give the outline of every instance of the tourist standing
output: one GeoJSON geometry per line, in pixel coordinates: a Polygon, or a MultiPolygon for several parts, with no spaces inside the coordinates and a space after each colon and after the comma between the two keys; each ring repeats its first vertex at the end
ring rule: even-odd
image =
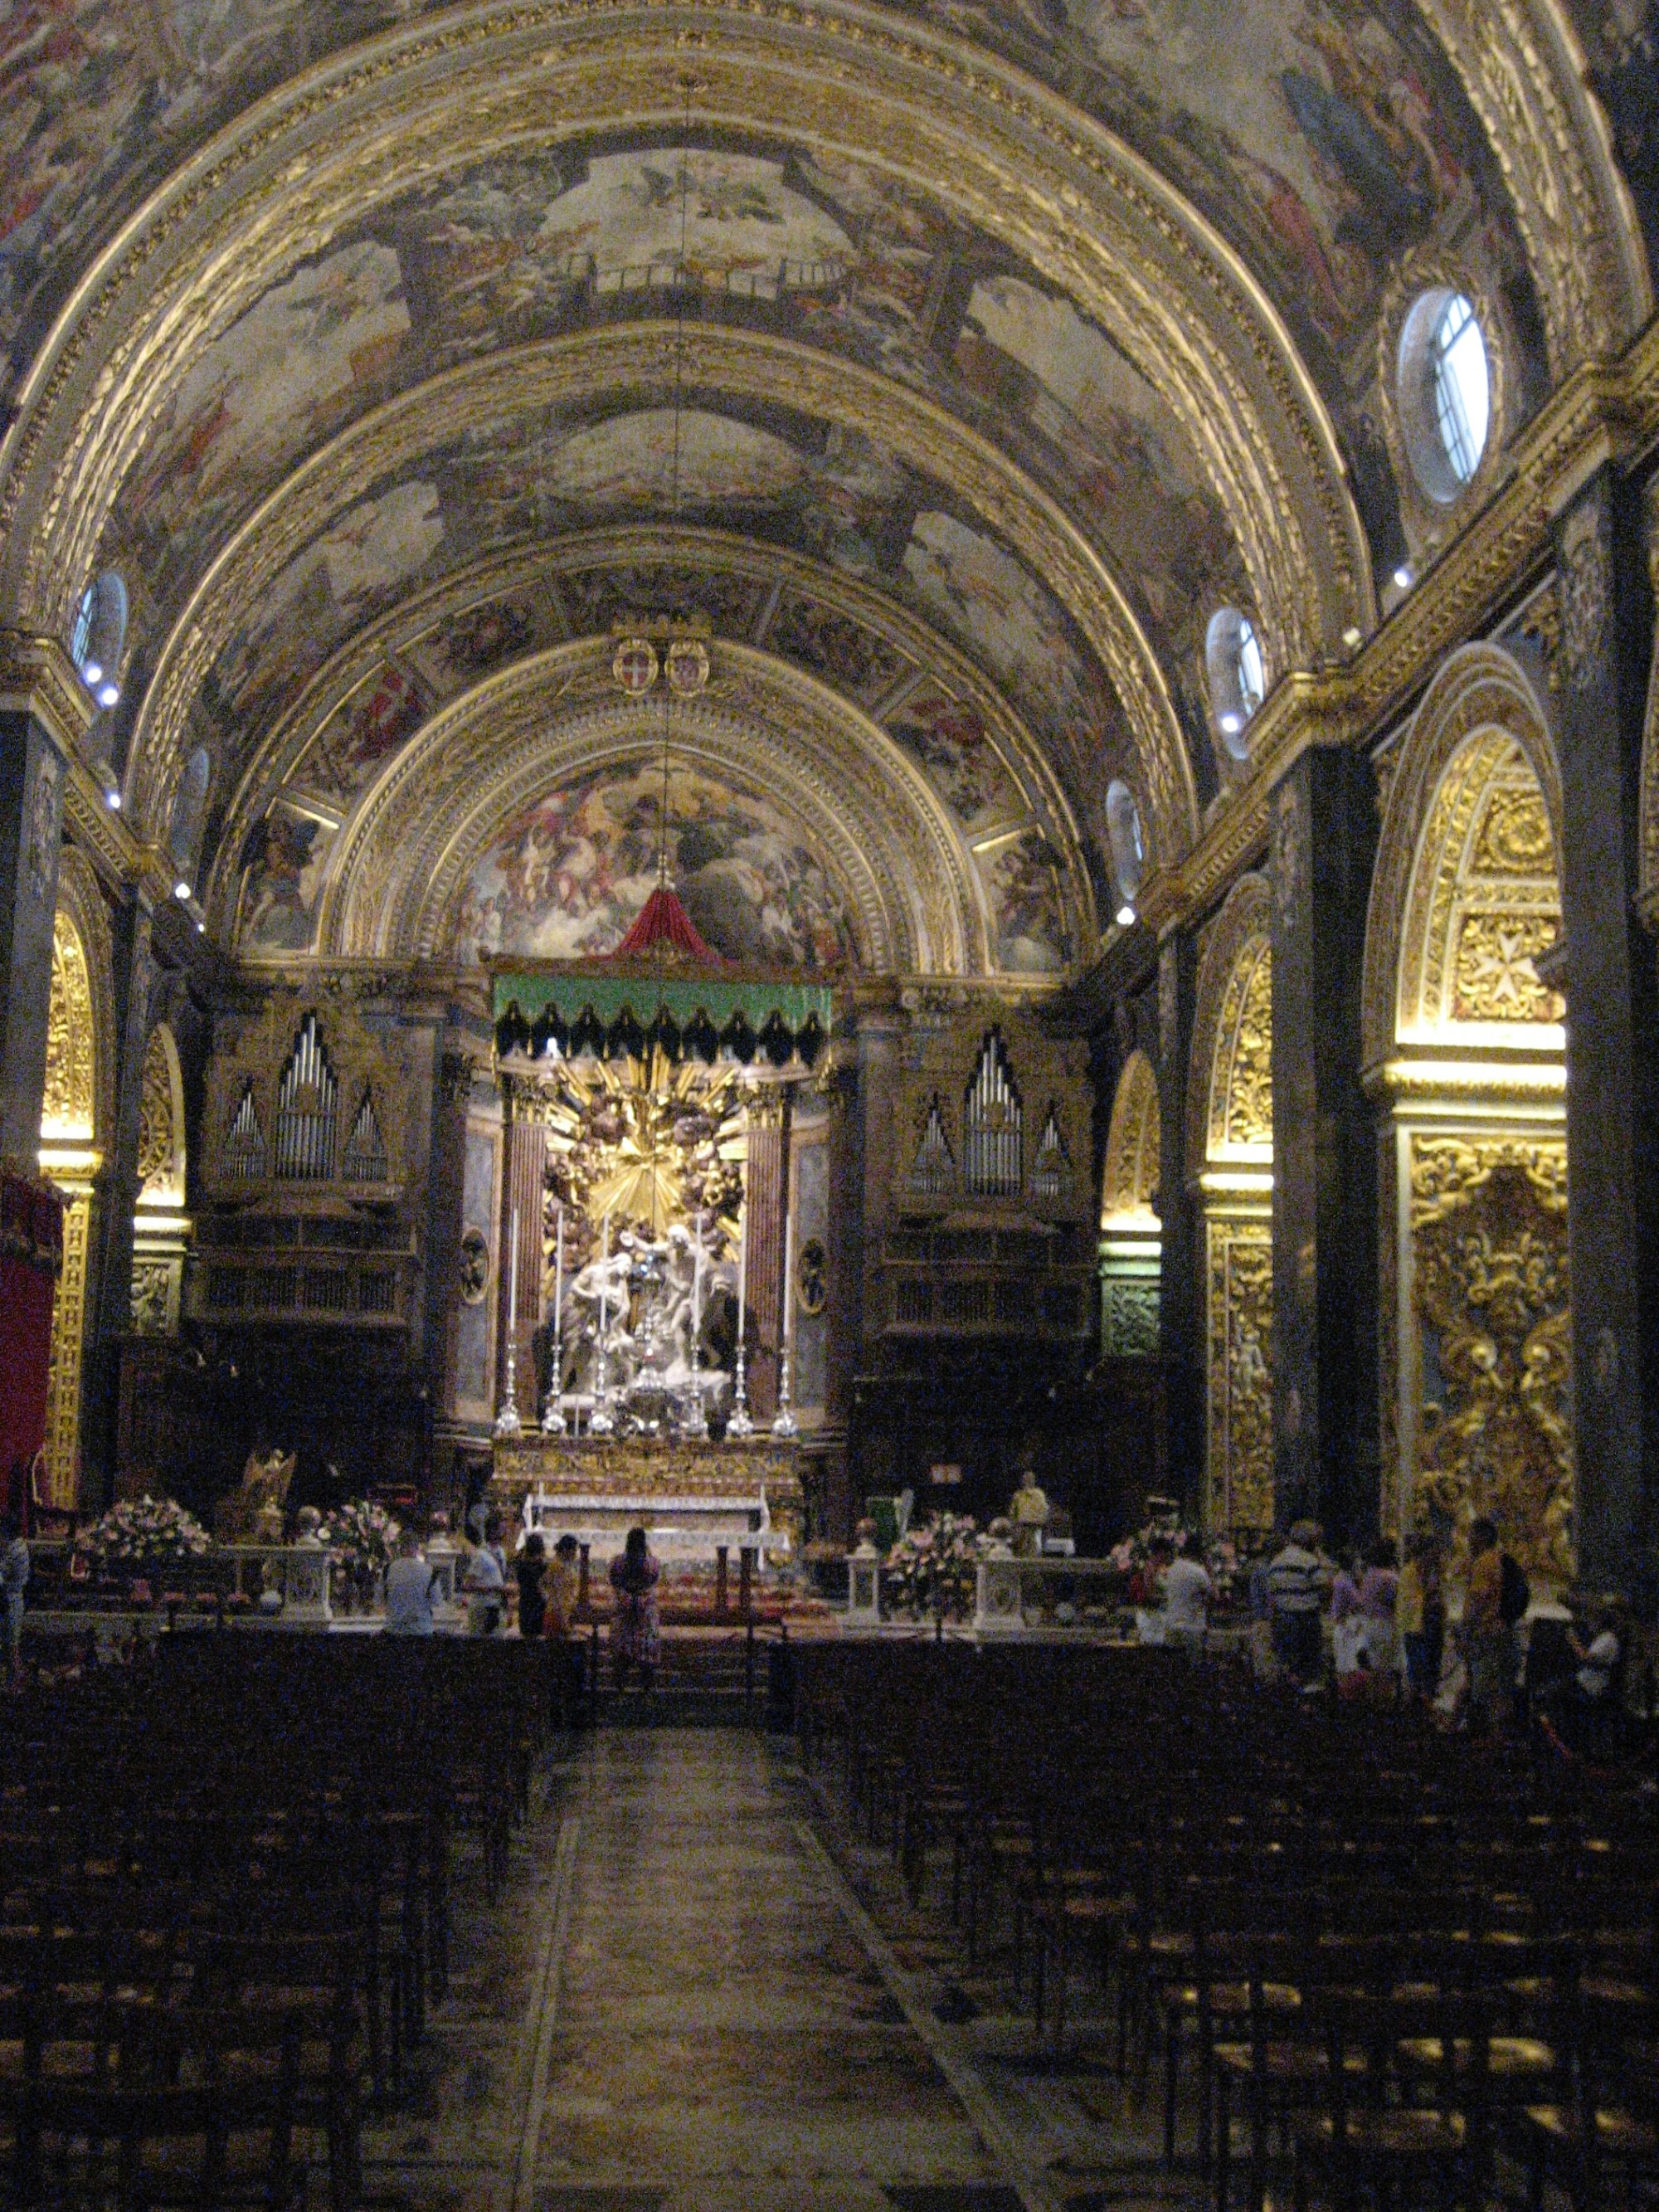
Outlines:
{"type": "Polygon", "coordinates": [[[386,1617],[386,1629],[387,1634],[425,1638],[434,1634],[434,1594],[441,1581],[438,1571],[423,1558],[418,1536],[412,1529],[404,1531],[398,1539],[397,1555],[386,1571],[385,1587],[386,1617]]]}
{"type": "Polygon", "coordinates": [[[1267,1575],[1274,1651],[1281,1667],[1307,1690],[1317,1686],[1322,1659],[1322,1614],[1329,1581],[1328,1571],[1318,1552],[1319,1528],[1312,1520],[1302,1519],[1292,1524],[1287,1541],[1270,1562],[1267,1575]]]}
{"type": "Polygon", "coordinates": [[[628,1533],[624,1553],[611,1562],[609,1577],[615,1596],[609,1639],[617,1689],[624,1686],[629,1669],[637,1666],[644,1690],[650,1691],[659,1656],[659,1624],[655,1589],[660,1573],[659,1564],[649,1552],[646,1528],[637,1526],[628,1533]]]}
{"type": "Polygon", "coordinates": [[[0,1550],[0,1615],[3,1619],[9,1675],[14,1687],[21,1686],[22,1677],[21,1649],[26,1588],[31,1574],[31,1557],[21,1514],[15,1507],[8,1510],[0,1528],[4,1539],[3,1550],[0,1550]]]}
{"type": "Polygon", "coordinates": [[[1495,1523],[1484,1515],[1473,1521],[1469,1532],[1471,1558],[1467,1580],[1461,1644],[1468,1677],[1462,1723],[1471,1732],[1492,1733],[1500,1727],[1504,1707],[1514,1694],[1516,1669],[1513,1595],[1506,1596],[1506,1581],[1512,1589],[1513,1577],[1505,1575],[1506,1555],[1500,1547],[1495,1523]]]}
{"type": "Polygon", "coordinates": [[[1398,1650],[1396,1620],[1399,1580],[1396,1547],[1390,1540],[1380,1537],[1371,1545],[1358,1587],[1359,1612],[1364,1626],[1363,1657],[1375,1689],[1392,1688],[1392,1678],[1397,1667],[1398,1650]]]}
{"type": "Polygon", "coordinates": [[[546,1586],[548,1571],[544,1540],[538,1531],[528,1534],[513,1566],[519,1589],[518,1628],[521,1638],[541,1638],[545,1633],[547,1611],[546,1586]]]}
{"type": "Polygon", "coordinates": [[[482,1542],[468,1560],[464,1584],[468,1596],[468,1633],[490,1637],[501,1632],[505,1623],[507,1568],[501,1541],[505,1525],[499,1512],[491,1510],[485,1517],[482,1542]]]}
{"type": "Polygon", "coordinates": [[[583,1654],[576,1634],[575,1618],[579,1598],[578,1561],[579,1547],[576,1537],[568,1533],[559,1538],[547,1571],[545,1635],[552,1649],[552,1692],[556,1717],[560,1725],[572,1729],[578,1724],[583,1682],[583,1654]]]}
{"type": "Polygon", "coordinates": [[[1162,1577],[1162,1602],[1165,1642],[1195,1656],[1204,1650],[1207,1629],[1209,1603],[1213,1592],[1212,1581],[1205,1565],[1188,1553],[1189,1537],[1176,1538],[1175,1553],[1162,1577]]]}

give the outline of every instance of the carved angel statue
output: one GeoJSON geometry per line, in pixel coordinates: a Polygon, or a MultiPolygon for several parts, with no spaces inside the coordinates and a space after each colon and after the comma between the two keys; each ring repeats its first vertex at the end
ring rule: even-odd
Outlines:
{"type": "Polygon", "coordinates": [[[283,1539],[283,1508],[296,1466],[296,1455],[275,1449],[264,1458],[251,1451],[239,1486],[217,1503],[214,1516],[216,1534],[220,1543],[281,1543],[283,1539]]]}

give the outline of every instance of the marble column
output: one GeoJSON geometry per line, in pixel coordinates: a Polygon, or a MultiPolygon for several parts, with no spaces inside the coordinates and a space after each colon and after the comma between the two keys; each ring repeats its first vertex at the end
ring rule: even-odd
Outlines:
{"type": "Polygon", "coordinates": [[[33,1168],[38,1150],[47,1053],[47,1025],[59,854],[68,767],[65,746],[52,719],[43,712],[39,687],[53,672],[41,665],[40,642],[0,632],[0,1155],[33,1168]]]}
{"type": "Polygon", "coordinates": [[[516,1403],[521,1421],[528,1428],[538,1417],[533,1340],[541,1319],[541,1220],[544,1200],[546,1132],[541,1122],[532,1115],[511,1078],[504,1078],[502,1190],[499,1227],[497,1407],[505,1403],[506,1358],[513,1281],[512,1244],[514,1212],[518,1223],[516,1327],[514,1330],[516,1403]]]}
{"type": "Polygon", "coordinates": [[[829,1209],[826,1243],[829,1294],[824,1429],[834,1443],[823,1500],[824,1532],[833,1540],[850,1541],[854,1516],[848,1474],[847,1439],[860,1356],[863,1316],[863,1131],[855,1043],[838,1040],[832,1048],[827,1079],[829,1209]]]}
{"type": "Polygon", "coordinates": [[[792,1101],[787,1086],[765,1086],[760,1091],[750,1109],[745,1172],[745,1203],[748,1210],[747,1307],[747,1388],[750,1413],[757,1424],[769,1423],[776,1411],[783,1300],[783,1252],[792,1101]]]}
{"type": "MultiPolygon", "coordinates": [[[[425,1371],[430,1400],[441,1422],[453,1411],[457,1369],[457,1333],[463,1304],[461,1281],[468,1110],[471,1095],[474,1066],[472,1054],[451,1044],[439,1051],[434,1066],[425,1236],[425,1371]]],[[[428,1485],[444,1470],[428,1469],[428,1485]]]]}
{"type": "Polygon", "coordinates": [[[1558,520],[1556,543],[1563,681],[1554,701],[1562,789],[1561,895],[1566,1007],[1566,1121],[1578,1574],[1591,1587],[1629,1589],[1644,1546],[1655,1543],[1647,1463],[1659,1450],[1659,1029],[1653,949],[1641,935],[1633,902],[1638,882],[1638,791],[1644,684],[1653,617],[1638,525],[1610,472],[1595,476],[1558,520]]]}
{"type": "Polygon", "coordinates": [[[111,915],[116,1055],[113,1121],[94,1202],[84,1347],[82,1413],[82,1506],[100,1510],[112,1494],[122,1341],[130,1330],[134,1218],[139,1193],[138,1154],[144,1065],[159,986],[151,902],[142,891],[131,894],[111,915]]]}
{"type": "Polygon", "coordinates": [[[1187,1159],[1187,1085],[1190,1070],[1198,965],[1195,943],[1187,933],[1170,932],[1159,947],[1158,1066],[1160,1111],[1158,1214],[1160,1218],[1159,1340],[1166,1381],[1167,1462],[1172,1485],[1193,1520],[1201,1511],[1204,1484],[1204,1224],[1194,1184],[1203,1161],[1187,1159]]]}
{"type": "Polygon", "coordinates": [[[1274,790],[1271,821],[1273,1134],[1273,1407],[1275,1524],[1282,1529],[1304,1515],[1322,1521],[1333,1538],[1359,1537],[1376,1526],[1381,1483],[1377,1369],[1376,1139],[1372,1110],[1360,1087],[1360,1006],[1365,924],[1379,823],[1369,761],[1348,748],[1317,747],[1304,750],[1274,790]]]}
{"type": "Polygon", "coordinates": [[[898,1111],[901,1056],[910,1024],[903,1014],[887,1010],[866,1008],[859,1014],[857,1036],[859,1158],[861,1173],[860,1282],[860,1340],[853,1411],[849,1429],[849,1479],[853,1517],[857,1521],[866,1496],[888,1487],[893,1477],[890,1431],[881,1425],[865,1435],[860,1405],[866,1393],[877,1392],[889,1290],[884,1256],[895,1215],[895,1194],[908,1161],[902,1156],[898,1111]]]}

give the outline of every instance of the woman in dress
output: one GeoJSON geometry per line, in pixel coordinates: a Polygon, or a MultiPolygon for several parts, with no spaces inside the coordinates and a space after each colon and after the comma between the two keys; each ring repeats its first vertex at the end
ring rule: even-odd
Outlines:
{"type": "Polygon", "coordinates": [[[616,1596],[609,1637],[617,1688],[624,1686],[630,1665],[638,1667],[644,1689],[650,1691],[659,1656],[659,1627],[655,1588],[660,1575],[659,1565],[649,1552],[645,1528],[636,1527],[629,1531],[624,1553],[611,1564],[610,1580],[616,1596]]]}
{"type": "Polygon", "coordinates": [[[546,1586],[548,1573],[544,1540],[538,1531],[530,1533],[513,1565],[519,1591],[519,1626],[521,1638],[539,1638],[544,1635],[546,1625],[546,1586]]]}

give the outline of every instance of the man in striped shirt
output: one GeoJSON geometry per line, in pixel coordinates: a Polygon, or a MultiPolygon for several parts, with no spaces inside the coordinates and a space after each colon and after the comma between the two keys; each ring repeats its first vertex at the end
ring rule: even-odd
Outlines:
{"type": "Polygon", "coordinates": [[[1322,1613],[1329,1586],[1329,1573],[1318,1552],[1319,1531],[1316,1522],[1301,1519],[1291,1526],[1288,1540],[1269,1564],[1267,1580],[1274,1651],[1284,1668],[1307,1688],[1318,1682],[1322,1658],[1322,1613]]]}

